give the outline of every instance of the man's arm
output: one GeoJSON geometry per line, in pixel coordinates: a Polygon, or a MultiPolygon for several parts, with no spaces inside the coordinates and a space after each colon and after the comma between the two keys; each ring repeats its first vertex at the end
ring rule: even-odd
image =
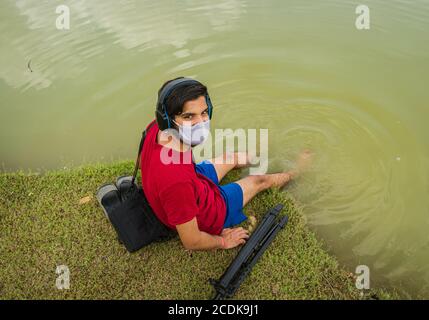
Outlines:
{"type": "Polygon", "coordinates": [[[179,236],[185,248],[189,250],[207,250],[220,248],[225,249],[229,249],[245,243],[249,236],[248,231],[242,228],[224,229],[220,236],[212,235],[199,230],[196,218],[195,217],[188,222],[176,226],[179,236]]]}

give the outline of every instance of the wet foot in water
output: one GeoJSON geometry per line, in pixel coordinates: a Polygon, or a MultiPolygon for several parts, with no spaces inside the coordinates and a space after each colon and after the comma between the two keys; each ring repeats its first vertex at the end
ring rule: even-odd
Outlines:
{"type": "Polygon", "coordinates": [[[300,153],[296,160],[296,164],[294,169],[293,169],[289,172],[292,176],[292,178],[295,178],[300,175],[307,170],[311,166],[313,159],[314,155],[310,150],[306,149],[300,153]]]}
{"type": "Polygon", "coordinates": [[[308,150],[303,150],[299,155],[296,160],[295,168],[291,170],[279,173],[269,174],[265,176],[269,181],[268,183],[269,187],[273,187],[282,188],[286,186],[288,182],[294,179],[300,175],[309,168],[312,162],[313,157],[313,153],[308,150]]]}

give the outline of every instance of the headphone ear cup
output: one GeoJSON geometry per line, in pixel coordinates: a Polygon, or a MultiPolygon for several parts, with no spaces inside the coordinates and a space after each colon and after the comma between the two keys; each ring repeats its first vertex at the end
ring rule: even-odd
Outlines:
{"type": "Polygon", "coordinates": [[[168,119],[166,116],[166,114],[161,106],[159,106],[156,111],[155,114],[157,120],[158,126],[160,130],[164,130],[168,128],[168,119]]]}
{"type": "Polygon", "coordinates": [[[209,96],[207,93],[206,98],[206,103],[208,107],[209,118],[211,121],[213,111],[213,107],[209,96]]]}
{"type": "Polygon", "coordinates": [[[161,115],[163,120],[166,120],[166,115],[164,105],[160,104],[158,109],[160,110],[159,113],[161,115]]]}

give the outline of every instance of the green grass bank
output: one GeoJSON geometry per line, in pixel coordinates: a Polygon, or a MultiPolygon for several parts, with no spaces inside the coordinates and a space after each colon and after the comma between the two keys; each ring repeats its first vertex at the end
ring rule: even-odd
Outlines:
{"type": "MultiPolygon", "coordinates": [[[[0,299],[210,299],[214,294],[208,278],[219,278],[239,249],[202,252],[188,252],[183,249],[179,239],[153,244],[131,255],[116,239],[116,234],[94,197],[95,191],[100,184],[113,181],[117,176],[132,173],[134,161],[121,161],[116,163],[87,165],[70,169],[45,172],[41,174],[20,172],[0,174],[0,299]],[[56,288],[56,268],[60,265],[67,265],[70,271],[70,290],[60,290],[56,288]]],[[[289,214],[289,224],[281,231],[235,295],[235,299],[351,299],[392,298],[390,294],[382,290],[368,291],[362,296],[360,291],[356,289],[354,274],[339,265],[335,258],[325,252],[322,244],[309,229],[287,193],[276,190],[268,190],[254,198],[245,209],[245,214],[257,216],[258,221],[267,209],[281,202],[285,204],[284,214],[289,214]]],[[[234,171],[225,178],[223,184],[238,179],[241,171],[234,171]]]]}

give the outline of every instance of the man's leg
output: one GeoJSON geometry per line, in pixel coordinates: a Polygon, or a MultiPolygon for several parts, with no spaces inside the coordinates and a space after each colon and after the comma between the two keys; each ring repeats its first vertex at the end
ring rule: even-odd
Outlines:
{"type": "Polygon", "coordinates": [[[295,169],[288,172],[276,173],[272,174],[260,175],[249,176],[239,180],[235,182],[239,184],[243,191],[243,207],[256,195],[260,192],[267,189],[271,187],[275,187],[280,188],[287,184],[291,180],[300,174],[308,168],[311,163],[313,154],[310,151],[306,150],[299,155],[297,160],[295,169]]]}
{"type": "Polygon", "coordinates": [[[246,152],[236,152],[232,153],[225,153],[218,157],[208,160],[213,164],[216,171],[219,183],[223,177],[231,170],[237,168],[241,168],[247,166],[249,162],[248,156],[246,152]]]}
{"type": "Polygon", "coordinates": [[[287,184],[294,176],[292,172],[285,172],[283,173],[277,173],[273,174],[259,175],[249,176],[239,180],[235,183],[239,184],[242,189],[243,193],[243,207],[255,196],[260,192],[272,187],[276,187],[280,188],[287,184]]]}

